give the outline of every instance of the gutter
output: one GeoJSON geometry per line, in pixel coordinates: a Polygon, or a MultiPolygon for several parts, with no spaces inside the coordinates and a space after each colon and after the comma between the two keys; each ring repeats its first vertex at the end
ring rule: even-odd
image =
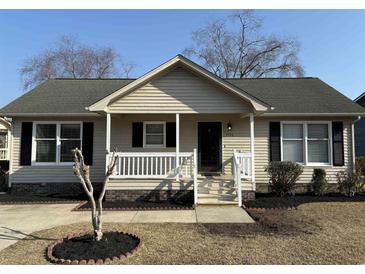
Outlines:
{"type": "Polygon", "coordinates": [[[53,117],[96,117],[101,116],[97,113],[0,113],[0,115],[10,117],[38,117],[42,116],[53,117]]]}
{"type": "Polygon", "coordinates": [[[354,124],[361,120],[361,116],[358,116],[356,119],[351,122],[352,142],[352,169],[354,173],[356,170],[356,161],[355,144],[355,131],[354,124]]]}
{"type": "Polygon", "coordinates": [[[361,117],[365,117],[365,113],[264,113],[260,116],[273,117],[281,117],[300,116],[310,117],[317,116],[321,116],[344,117],[344,116],[351,117],[356,116],[361,117]]]}

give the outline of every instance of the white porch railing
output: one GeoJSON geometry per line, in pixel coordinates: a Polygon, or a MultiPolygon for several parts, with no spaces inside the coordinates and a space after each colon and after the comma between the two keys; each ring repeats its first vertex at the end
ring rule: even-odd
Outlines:
{"type": "MultiPolygon", "coordinates": [[[[115,173],[109,178],[120,178],[127,179],[125,178],[138,179],[175,179],[178,175],[180,179],[187,179],[194,180],[194,174],[195,163],[194,158],[194,152],[179,152],[179,166],[176,167],[176,152],[119,152],[116,154],[118,158],[116,165],[115,173]]],[[[108,160],[110,160],[111,154],[108,155],[108,160]]]]}
{"type": "Polygon", "coordinates": [[[250,180],[252,177],[252,168],[251,153],[249,152],[239,152],[235,151],[234,154],[234,158],[237,159],[237,163],[240,165],[241,177],[243,179],[250,180]]]}
{"type": "Polygon", "coordinates": [[[242,179],[248,179],[252,178],[252,170],[251,153],[240,152],[234,151],[233,164],[232,170],[233,170],[234,179],[234,183],[237,194],[238,200],[238,206],[241,207],[242,205],[242,179]]]}
{"type": "Polygon", "coordinates": [[[8,160],[8,149],[6,148],[0,148],[0,160],[8,160]]]}
{"type": "MultiPolygon", "coordinates": [[[[178,178],[184,180],[192,180],[194,189],[194,205],[198,204],[197,185],[197,151],[195,148],[193,152],[179,152],[178,157],[178,167],[176,167],[176,152],[125,152],[127,153],[117,152],[116,154],[118,158],[116,164],[115,172],[113,174],[110,178],[115,179],[169,179],[173,180],[178,178]]],[[[111,152],[106,158],[108,163],[110,162],[111,152]]]]}

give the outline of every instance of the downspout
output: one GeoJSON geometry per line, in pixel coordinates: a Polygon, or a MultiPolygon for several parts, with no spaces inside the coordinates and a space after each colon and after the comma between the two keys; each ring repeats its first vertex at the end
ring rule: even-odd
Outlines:
{"type": "Polygon", "coordinates": [[[356,119],[351,122],[352,139],[352,168],[353,172],[355,172],[356,164],[355,146],[355,133],[354,124],[359,121],[361,120],[361,116],[358,116],[356,119]]]}
{"type": "Polygon", "coordinates": [[[8,131],[8,155],[9,167],[8,174],[9,172],[8,179],[8,187],[10,190],[11,186],[12,166],[13,142],[13,122],[12,118],[4,117],[5,120],[10,124],[9,127],[10,135],[8,131]]]}

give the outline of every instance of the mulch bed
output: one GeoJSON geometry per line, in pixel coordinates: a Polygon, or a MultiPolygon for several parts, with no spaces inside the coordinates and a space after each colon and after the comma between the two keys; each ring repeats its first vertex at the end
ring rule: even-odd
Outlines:
{"type": "Polygon", "coordinates": [[[48,246],[47,251],[47,257],[52,263],[63,264],[101,264],[108,263],[115,260],[119,260],[130,256],[135,252],[140,245],[141,241],[136,235],[115,231],[104,232],[102,240],[96,242],[93,238],[93,235],[89,234],[70,235],[66,238],[55,242],[48,246]]]}
{"type": "Polygon", "coordinates": [[[365,201],[365,194],[359,194],[353,197],[347,197],[341,194],[337,193],[330,193],[324,196],[316,196],[312,194],[298,194],[294,196],[289,196],[279,197],[272,194],[261,194],[257,193],[255,200],[243,202],[246,208],[251,208],[264,210],[269,209],[296,209],[299,205],[307,203],[330,202],[358,202],[365,201]]]}
{"type": "Polygon", "coordinates": [[[86,200],[80,197],[57,197],[47,196],[25,195],[19,195],[5,194],[1,194],[0,197],[0,205],[24,204],[60,204],[79,203],[86,200]]]}
{"type": "MultiPolygon", "coordinates": [[[[194,205],[190,204],[177,203],[173,201],[161,201],[157,202],[145,201],[129,201],[123,200],[125,201],[103,201],[103,210],[110,211],[119,211],[142,210],[191,210],[194,205]]],[[[84,201],[74,208],[73,211],[87,211],[91,210],[91,206],[89,201],[84,201]]]]}

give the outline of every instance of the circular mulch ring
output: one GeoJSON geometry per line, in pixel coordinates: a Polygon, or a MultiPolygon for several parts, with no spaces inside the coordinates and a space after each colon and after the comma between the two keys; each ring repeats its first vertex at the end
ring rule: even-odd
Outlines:
{"type": "Polygon", "coordinates": [[[53,263],[60,264],[104,264],[116,260],[120,260],[130,256],[139,248],[141,241],[136,235],[115,231],[109,231],[103,233],[103,239],[99,241],[93,241],[93,235],[83,233],[70,235],[66,238],[57,241],[48,246],[47,251],[47,259],[53,263]]]}

